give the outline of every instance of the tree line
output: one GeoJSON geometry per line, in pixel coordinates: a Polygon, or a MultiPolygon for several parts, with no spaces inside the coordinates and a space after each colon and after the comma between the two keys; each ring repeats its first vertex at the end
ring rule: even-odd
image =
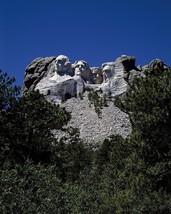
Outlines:
{"type": "Polygon", "coordinates": [[[71,118],[70,113],[58,105],[49,102],[37,91],[31,91],[20,97],[20,88],[15,85],[15,78],[9,77],[7,73],[0,72],[0,213],[41,213],[76,214],[93,213],[102,214],[107,213],[111,214],[116,213],[171,213],[171,93],[171,69],[169,68],[163,71],[155,70],[151,72],[146,71],[146,77],[136,77],[130,85],[128,90],[124,96],[115,99],[114,104],[128,114],[132,125],[132,133],[126,140],[119,136],[108,136],[102,144],[86,144],[80,139],[78,130],[71,127],[63,128],[71,118]],[[68,137],[57,139],[54,133],[58,128],[68,133],[68,137]]]}

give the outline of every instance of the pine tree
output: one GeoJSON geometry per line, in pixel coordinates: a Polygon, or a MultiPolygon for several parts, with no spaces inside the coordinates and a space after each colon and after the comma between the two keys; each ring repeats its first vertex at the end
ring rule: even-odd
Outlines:
{"type": "Polygon", "coordinates": [[[15,81],[15,79],[14,77],[10,78],[7,73],[3,73],[1,69],[0,72],[0,112],[4,111],[13,105],[17,101],[19,93],[20,93],[20,87],[15,85],[13,85],[15,81]]]}
{"type": "Polygon", "coordinates": [[[9,150],[8,137],[6,131],[7,130],[3,127],[6,125],[6,116],[8,109],[12,108],[18,101],[19,96],[20,92],[20,87],[15,85],[14,86],[15,79],[14,77],[12,78],[9,77],[7,73],[3,73],[0,69],[0,160],[5,157],[8,150],[9,150]]]}
{"type": "Polygon", "coordinates": [[[62,129],[63,125],[66,125],[70,117],[70,113],[66,112],[64,108],[59,107],[59,105],[53,104],[45,100],[44,96],[37,91],[29,91],[26,95],[22,96],[14,106],[6,111],[6,115],[5,120],[3,126],[4,136],[7,140],[9,144],[9,155],[13,155],[14,159],[18,159],[20,161],[24,161],[28,158],[34,159],[36,161],[50,161],[51,155],[51,149],[53,148],[53,144],[55,140],[53,133],[53,130],[62,129]]]}
{"type": "Polygon", "coordinates": [[[122,211],[126,211],[132,213],[171,213],[171,196],[170,198],[171,189],[171,131],[171,69],[167,69],[162,72],[157,70],[150,73],[146,72],[146,77],[136,78],[130,86],[130,88],[125,97],[125,99],[118,99],[116,103],[122,110],[129,114],[133,130],[128,142],[127,146],[130,152],[128,156],[125,160],[124,169],[118,173],[125,175],[124,189],[120,190],[114,197],[114,202],[117,210],[122,211]]]}

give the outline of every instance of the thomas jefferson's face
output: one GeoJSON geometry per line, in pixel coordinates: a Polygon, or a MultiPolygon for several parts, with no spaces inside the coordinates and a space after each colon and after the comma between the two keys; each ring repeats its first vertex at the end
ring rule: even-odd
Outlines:
{"type": "Polygon", "coordinates": [[[85,70],[86,72],[86,66],[82,61],[78,61],[75,66],[75,75],[80,76],[82,76],[84,72],[85,70]]]}

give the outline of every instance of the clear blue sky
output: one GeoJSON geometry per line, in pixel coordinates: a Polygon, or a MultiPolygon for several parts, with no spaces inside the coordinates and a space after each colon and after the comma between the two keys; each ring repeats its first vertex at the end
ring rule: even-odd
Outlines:
{"type": "Polygon", "coordinates": [[[11,76],[15,76],[17,80],[17,84],[21,85],[23,81],[25,67],[35,58],[39,57],[54,56],[62,54],[67,55],[72,63],[76,60],[83,59],[87,61],[92,66],[101,66],[102,62],[112,61],[123,54],[131,55],[136,57],[136,65],[143,65],[148,64],[153,58],[160,58],[171,67],[171,0],[82,0],[26,0],[0,0],[0,68],[11,76]]]}

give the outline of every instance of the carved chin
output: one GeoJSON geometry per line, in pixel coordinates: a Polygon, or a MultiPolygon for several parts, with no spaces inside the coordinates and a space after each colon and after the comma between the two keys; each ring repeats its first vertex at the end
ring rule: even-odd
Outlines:
{"type": "Polygon", "coordinates": [[[81,76],[81,73],[80,72],[76,72],[75,75],[77,76],[81,76]]]}
{"type": "Polygon", "coordinates": [[[57,65],[57,72],[61,72],[63,70],[63,66],[59,65],[57,65]]]}
{"type": "Polygon", "coordinates": [[[81,74],[80,70],[76,69],[75,71],[75,75],[80,76],[81,76],[81,74]]]}

